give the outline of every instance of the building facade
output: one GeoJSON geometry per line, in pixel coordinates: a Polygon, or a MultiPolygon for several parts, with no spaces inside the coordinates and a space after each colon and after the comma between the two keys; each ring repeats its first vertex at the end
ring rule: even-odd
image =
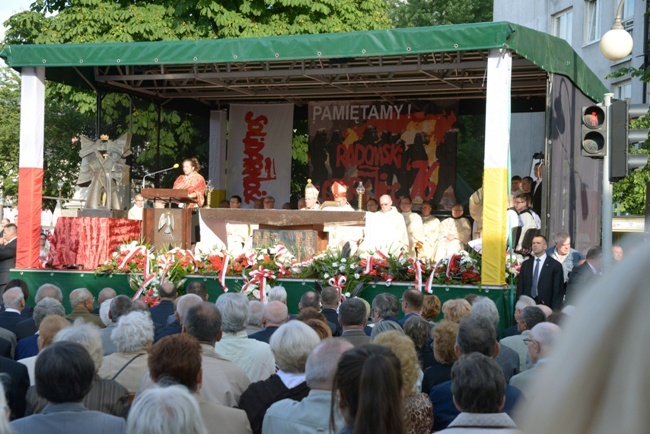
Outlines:
{"type": "Polygon", "coordinates": [[[637,68],[642,67],[647,60],[647,19],[645,15],[647,6],[645,0],[624,0],[622,23],[627,31],[632,35],[634,43],[633,52],[623,60],[614,62],[607,59],[601,54],[599,46],[601,37],[612,27],[620,0],[494,0],[494,21],[508,21],[556,36],[567,41],[578,54],[610,90],[616,98],[627,99],[632,103],[648,103],[647,86],[637,77],[626,76],[611,78],[607,76],[623,68],[633,67],[637,68]]]}

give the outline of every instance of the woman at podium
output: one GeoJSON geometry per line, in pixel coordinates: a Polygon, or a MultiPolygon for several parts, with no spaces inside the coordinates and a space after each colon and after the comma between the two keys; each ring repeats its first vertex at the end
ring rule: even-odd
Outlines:
{"type": "Polygon", "coordinates": [[[188,190],[188,196],[196,201],[196,204],[190,204],[189,207],[203,206],[205,199],[206,183],[204,177],[197,172],[200,166],[197,158],[189,158],[184,160],[183,159],[182,167],[184,174],[179,176],[174,183],[173,188],[176,189],[184,189],[188,190]]]}

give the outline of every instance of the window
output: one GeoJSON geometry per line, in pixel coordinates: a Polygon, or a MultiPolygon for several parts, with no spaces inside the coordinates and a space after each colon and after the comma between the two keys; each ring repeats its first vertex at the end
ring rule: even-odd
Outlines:
{"type": "Polygon", "coordinates": [[[584,18],[585,19],[584,26],[584,43],[585,45],[600,39],[600,3],[596,0],[585,0],[584,5],[585,5],[584,18]]]}
{"type": "Polygon", "coordinates": [[[552,30],[552,34],[557,37],[561,38],[568,42],[571,46],[572,40],[572,22],[573,12],[572,8],[570,8],[557,14],[553,15],[552,20],[553,29],[552,30]]]}
{"type": "Polygon", "coordinates": [[[616,98],[622,100],[630,100],[631,98],[632,89],[631,80],[620,82],[614,85],[614,93],[616,98]]]}
{"type": "MultiPolygon", "coordinates": [[[[634,16],[635,0],[625,0],[624,2],[623,13],[622,15],[623,21],[633,19],[634,16]]],[[[615,1],[615,6],[619,6],[616,3],[615,1]]]]}

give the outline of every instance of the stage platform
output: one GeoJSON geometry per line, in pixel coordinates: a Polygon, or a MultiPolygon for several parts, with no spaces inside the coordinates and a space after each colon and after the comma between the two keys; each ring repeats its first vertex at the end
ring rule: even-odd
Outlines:
{"type": "MultiPolygon", "coordinates": [[[[60,287],[64,294],[64,305],[67,311],[71,310],[68,295],[72,290],[82,287],[87,288],[96,296],[103,287],[111,287],[119,294],[134,296],[133,292],[129,285],[129,274],[96,275],[93,271],[69,271],[21,269],[13,269],[10,273],[11,279],[17,278],[25,280],[29,285],[30,296],[26,304],[34,306],[34,296],[38,287],[45,283],[52,283],[60,287]]],[[[449,285],[447,286],[433,286],[433,293],[440,298],[442,303],[450,299],[461,298],[470,293],[488,297],[494,301],[499,311],[500,317],[500,328],[508,327],[514,323],[512,316],[513,309],[510,293],[510,287],[481,287],[466,285],[449,285]]],[[[272,286],[282,285],[286,290],[288,295],[287,303],[290,313],[297,313],[300,298],[305,291],[314,290],[316,279],[295,279],[280,279],[272,281],[272,286]]],[[[390,286],[383,282],[367,284],[359,296],[371,302],[377,294],[388,292],[400,298],[404,290],[413,286],[413,282],[393,282],[390,286]]],[[[187,279],[187,283],[198,280],[203,282],[207,287],[210,301],[214,302],[224,291],[216,276],[190,275],[187,279]]],[[[234,277],[226,277],[226,284],[230,291],[239,291],[244,283],[242,278],[234,277]]],[[[441,313],[438,319],[443,318],[441,313]]]]}

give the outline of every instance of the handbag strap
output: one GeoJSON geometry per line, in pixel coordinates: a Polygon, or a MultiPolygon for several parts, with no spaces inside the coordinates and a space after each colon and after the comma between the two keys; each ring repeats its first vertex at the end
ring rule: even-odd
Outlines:
{"type": "Polygon", "coordinates": [[[111,379],[111,380],[115,380],[128,365],[132,363],[135,359],[145,354],[143,353],[139,353],[141,354],[138,354],[131,359],[124,365],[122,367],[111,379]]]}

